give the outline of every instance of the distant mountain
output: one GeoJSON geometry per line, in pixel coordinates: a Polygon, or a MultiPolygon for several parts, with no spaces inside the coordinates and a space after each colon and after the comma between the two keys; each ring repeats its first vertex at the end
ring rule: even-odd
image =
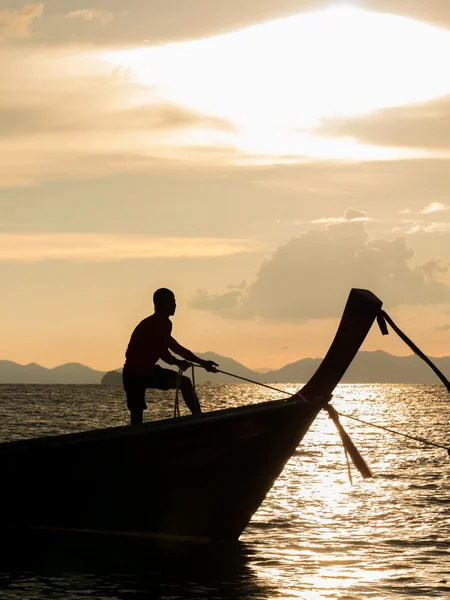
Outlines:
{"type": "MultiPolygon", "coordinates": [[[[342,383],[422,383],[427,384],[440,383],[439,379],[427,365],[415,355],[404,356],[394,356],[382,351],[366,352],[362,351],[358,353],[342,379],[342,383]]],[[[298,382],[306,382],[316,370],[322,359],[315,359],[307,358],[285,366],[278,370],[264,374],[265,381],[270,382],[277,381],[281,383],[298,382]]],[[[450,356],[439,358],[431,358],[432,362],[450,379],[450,356]]]]}
{"type": "MultiPolygon", "coordinates": [[[[368,352],[362,352],[358,353],[341,381],[347,383],[409,383],[440,384],[439,379],[427,365],[415,355],[402,357],[391,355],[382,351],[368,352]]],[[[303,359],[287,365],[279,369],[264,373],[253,371],[233,360],[211,352],[198,354],[201,358],[219,363],[219,368],[223,371],[262,383],[305,383],[315,372],[322,360],[309,358],[303,359]]],[[[201,383],[208,381],[219,384],[224,383],[239,383],[238,379],[220,373],[214,374],[208,373],[202,369],[196,369],[196,382],[201,383]]],[[[439,358],[430,358],[434,363],[446,376],[450,378],[450,356],[439,358]]],[[[121,369],[105,374],[102,383],[113,385],[121,385],[121,369]]]]}
{"type": "MultiPolygon", "coordinates": [[[[230,358],[219,355],[213,352],[208,352],[204,353],[197,353],[197,356],[205,360],[212,360],[219,364],[219,368],[223,371],[231,373],[250,379],[261,382],[265,381],[265,375],[254,371],[250,369],[230,358]]],[[[197,383],[205,383],[209,381],[214,384],[233,383],[239,383],[239,380],[230,376],[220,373],[212,374],[198,367],[195,371],[195,378],[197,383]]],[[[121,376],[121,369],[116,369],[105,374],[101,382],[106,385],[121,385],[122,381],[121,376]]],[[[186,373],[190,375],[190,370],[186,373]]]]}
{"type": "MultiPolygon", "coordinates": [[[[345,383],[410,383],[439,384],[439,380],[429,367],[417,357],[413,355],[403,357],[391,355],[381,351],[358,353],[342,380],[345,383]]],[[[49,370],[35,363],[22,365],[9,361],[0,361],[0,383],[85,384],[121,385],[121,369],[105,372],[92,369],[78,363],[68,363],[49,370]]],[[[198,354],[201,358],[218,362],[220,370],[259,382],[274,383],[304,383],[312,376],[322,359],[306,358],[287,365],[280,369],[262,373],[251,370],[231,358],[221,356],[212,352],[198,354]]],[[[230,383],[239,383],[240,380],[221,373],[213,374],[196,368],[195,375],[197,383],[211,382],[215,384],[230,383]]],[[[433,362],[446,376],[450,378],[450,356],[439,358],[431,358],[433,362]]]]}
{"type": "Polygon", "coordinates": [[[48,384],[99,384],[105,372],[92,369],[79,363],[67,363],[51,369],[48,369],[35,363],[31,363],[26,365],[21,365],[14,362],[4,360],[0,362],[0,383],[4,384],[25,383],[48,384]]]}

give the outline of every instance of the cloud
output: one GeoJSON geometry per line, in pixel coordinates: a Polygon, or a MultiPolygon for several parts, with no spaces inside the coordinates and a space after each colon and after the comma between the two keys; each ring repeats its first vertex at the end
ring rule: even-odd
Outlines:
{"type": "MultiPolygon", "coordinates": [[[[123,47],[135,44],[136,40],[149,39],[158,44],[189,39],[204,38],[216,34],[220,31],[227,32],[243,27],[300,11],[304,12],[320,10],[331,4],[322,0],[280,0],[274,1],[246,0],[244,11],[242,7],[242,0],[228,0],[222,3],[220,12],[210,0],[191,0],[188,11],[180,11],[180,0],[149,0],[145,2],[141,0],[109,0],[100,2],[98,0],[87,4],[95,6],[106,5],[117,13],[126,7],[126,17],[121,20],[120,27],[83,28],[83,39],[95,44],[105,43],[110,47],[123,47]],[[154,18],[157,10],[158,18],[154,18]]],[[[381,12],[394,13],[434,24],[446,28],[450,28],[450,16],[446,0],[394,0],[364,0],[364,8],[381,12]]],[[[55,28],[50,18],[45,38],[46,43],[53,43],[56,39],[65,42],[72,42],[71,35],[74,31],[59,26],[55,28]]],[[[46,0],[46,10],[61,13],[61,5],[69,5],[69,0],[46,0]]],[[[70,7],[76,9],[86,4],[70,0],[70,7]]],[[[6,0],[6,4],[12,5],[17,4],[19,0],[6,0]]]]}
{"type": "Polygon", "coordinates": [[[99,21],[103,24],[108,24],[113,18],[113,14],[109,11],[93,9],[78,9],[67,14],[65,18],[72,19],[79,19],[87,21],[99,21]]]}
{"type": "MultiPolygon", "coordinates": [[[[188,109],[183,108],[170,103],[154,102],[150,104],[134,107],[122,107],[118,104],[114,109],[111,99],[104,101],[105,114],[96,114],[95,125],[99,128],[121,132],[132,131],[144,131],[148,134],[154,132],[162,133],[193,128],[232,130],[231,124],[222,119],[200,114],[188,109]]],[[[12,138],[17,138],[25,134],[32,135],[44,132],[56,134],[63,131],[75,133],[86,129],[90,122],[86,120],[85,108],[81,104],[83,100],[82,95],[75,92],[71,97],[66,97],[63,93],[54,95],[55,105],[49,106],[44,103],[39,103],[35,106],[7,106],[2,108],[0,99],[0,133],[8,135],[12,138]]],[[[115,88],[117,84],[112,76],[109,82],[106,78],[103,82],[105,94],[110,90],[117,93],[116,100],[120,100],[121,92],[115,88]]],[[[86,93],[87,99],[96,96],[95,91],[91,90],[90,94],[86,93]]],[[[90,84],[97,87],[94,81],[90,84]]],[[[133,94],[136,90],[129,89],[133,94]]]]}
{"type": "Polygon", "coordinates": [[[412,234],[423,233],[427,234],[434,233],[446,233],[450,232],[450,223],[446,222],[429,222],[410,220],[405,220],[402,225],[399,225],[394,228],[394,231],[398,233],[412,234]]]}
{"type": "Polygon", "coordinates": [[[447,273],[449,270],[449,264],[440,259],[431,259],[423,264],[418,266],[417,270],[423,272],[428,280],[433,280],[436,276],[447,273]]]}
{"type": "Polygon", "coordinates": [[[340,224],[345,223],[349,221],[369,221],[367,214],[362,211],[356,210],[358,209],[348,208],[345,212],[344,217],[336,217],[322,218],[313,220],[313,224],[340,224]]]}
{"type": "MultiPolygon", "coordinates": [[[[433,70],[431,80],[427,62],[433,58],[440,67],[444,50],[450,47],[450,33],[393,17],[392,27],[399,32],[406,28],[409,52],[398,50],[398,38],[390,40],[395,58],[379,51],[379,32],[384,32],[390,17],[354,9],[301,14],[225,35],[176,44],[112,51],[71,47],[35,48],[20,52],[9,50],[0,57],[0,70],[6,72],[0,83],[0,186],[37,185],[49,179],[73,178],[72,165],[84,162],[86,176],[100,176],[112,173],[112,166],[106,167],[109,157],[128,156],[120,168],[121,172],[140,168],[146,161],[155,159],[184,163],[270,164],[308,160],[352,160],[401,159],[429,155],[398,146],[385,147],[359,144],[350,135],[322,137],[317,127],[323,117],[372,110],[394,103],[409,102],[449,91],[448,81],[433,70]],[[316,31],[333,33],[334,52],[330,55],[324,48],[316,31]],[[300,71],[292,78],[292,53],[310,56],[311,60],[297,64],[300,71]],[[418,46],[427,54],[414,73],[407,66],[414,62],[418,46]],[[406,80],[395,77],[400,65],[405,65],[406,80]],[[360,56],[351,50],[356,43],[365,46],[360,56]],[[378,68],[362,69],[367,59],[378,68]],[[358,33],[355,23],[360,24],[367,36],[358,33]],[[416,39],[429,40],[421,46],[416,39]]],[[[108,22],[112,13],[94,8],[76,8],[61,19],[56,11],[48,21],[73,30],[73,20],[108,22]]],[[[35,16],[38,4],[24,7],[35,16]]]]}
{"type": "Polygon", "coordinates": [[[440,202],[433,202],[420,209],[413,211],[411,209],[399,210],[396,212],[410,217],[403,219],[401,223],[395,226],[394,230],[398,233],[402,232],[408,234],[413,234],[422,232],[427,233],[444,233],[450,231],[450,222],[446,221],[444,213],[450,210],[450,206],[440,202]],[[435,218],[442,220],[430,220],[435,218]]]}
{"type": "MultiPolygon", "coordinates": [[[[322,114],[334,114],[334,92],[347,115],[348,110],[373,108],[375,92],[385,88],[389,98],[379,97],[375,106],[384,105],[390,97],[392,83],[381,68],[383,86],[372,80],[371,69],[364,69],[367,85],[370,83],[370,91],[355,76],[360,74],[359,59],[345,72],[347,85],[336,85],[338,77],[329,62],[329,54],[312,34],[307,23],[316,23],[319,32],[325,25],[320,25],[317,15],[300,15],[225,36],[133,50],[106,51],[86,46],[8,48],[0,56],[0,71],[6,74],[0,80],[0,187],[33,186],[51,180],[102,176],[148,169],[149,163],[158,161],[171,165],[206,165],[236,167],[236,165],[298,163],[303,161],[409,159],[429,155],[395,146],[387,148],[359,144],[348,136],[319,137],[315,120],[322,114]],[[292,53],[299,43],[305,52],[298,54],[314,56],[319,51],[317,72],[308,61],[301,63],[298,77],[292,77],[292,53]],[[365,102],[359,108],[353,102],[359,95],[351,93],[352,86],[364,91],[365,102]],[[298,30],[308,33],[307,40],[298,35],[298,30]],[[277,61],[274,48],[283,60],[277,61]]],[[[76,31],[73,20],[107,18],[95,8],[79,8],[69,13],[69,20],[54,11],[46,21],[76,31]]],[[[416,73],[408,79],[421,98],[426,86],[416,73]]],[[[379,38],[369,44],[367,55],[378,61],[379,38]]],[[[385,21],[379,16],[364,15],[357,11],[367,27],[373,16],[379,28],[385,21]]],[[[344,12],[344,27],[336,40],[344,39],[347,26],[354,33],[356,30],[344,12]]],[[[435,32],[445,48],[450,47],[450,36],[445,32],[435,32]]],[[[439,77],[436,84],[440,90],[448,81],[439,77]]],[[[403,80],[395,87],[397,92],[403,97],[403,80]]],[[[399,61],[413,59],[400,51],[399,61]]],[[[334,56],[336,66],[348,65],[334,56]]],[[[333,13],[321,17],[328,23],[333,13]]],[[[430,72],[421,64],[421,74],[430,72]]],[[[418,45],[415,39],[411,41],[415,50],[418,45]]]]}
{"type": "Polygon", "coordinates": [[[450,208],[450,206],[447,205],[442,203],[437,202],[429,203],[426,207],[425,206],[421,212],[423,214],[428,214],[437,212],[448,211],[450,208]]]}
{"type": "Polygon", "coordinates": [[[251,240],[219,238],[167,238],[144,235],[119,235],[100,233],[69,233],[65,234],[55,233],[0,233],[0,261],[28,262],[39,262],[49,260],[65,260],[82,262],[131,260],[161,258],[202,258],[223,256],[262,251],[262,244],[251,240]]]}
{"type": "Polygon", "coordinates": [[[436,331],[441,331],[443,332],[450,331],[450,324],[445,324],[441,326],[436,328],[436,331]]]}
{"type": "Polygon", "coordinates": [[[384,301],[386,307],[402,304],[421,304],[428,305],[450,302],[450,286],[445,283],[449,265],[437,259],[415,266],[410,263],[415,253],[407,245],[404,238],[389,240],[378,239],[370,240],[365,228],[365,222],[357,218],[329,224],[323,229],[310,230],[279,247],[261,266],[254,281],[244,290],[237,290],[223,294],[211,294],[204,290],[198,291],[192,302],[193,307],[214,312],[229,318],[246,318],[261,317],[266,319],[303,320],[336,316],[341,310],[351,287],[369,288],[384,301]]]}
{"type": "Polygon", "coordinates": [[[42,16],[44,8],[44,3],[37,3],[33,4],[27,4],[19,9],[0,9],[0,41],[28,38],[31,34],[31,29],[36,20],[42,16]]]}
{"type": "Polygon", "coordinates": [[[426,154],[408,144],[360,145],[351,132],[336,133],[341,121],[348,130],[354,115],[370,115],[383,108],[421,102],[450,93],[449,80],[445,76],[447,66],[444,59],[450,49],[450,34],[426,24],[387,14],[373,13],[356,8],[335,6],[323,11],[307,12],[257,25],[225,35],[177,44],[112,52],[107,56],[113,65],[128,65],[137,81],[150,86],[162,86],[166,93],[187,105],[233,121],[242,131],[236,142],[239,149],[250,154],[295,161],[302,158],[375,160],[379,158],[405,159],[426,154]],[[330,137],[320,123],[330,121],[330,137]],[[294,66],[294,57],[308,56],[308,61],[296,60],[294,66]],[[327,36],[327,47],[320,41],[327,36]],[[402,39],[401,49],[397,39],[402,39]],[[379,41],[383,37],[382,49],[379,41]]]}
{"type": "Polygon", "coordinates": [[[363,143],[374,144],[384,146],[410,148],[434,151],[447,151],[450,158],[450,95],[436,100],[405,106],[382,109],[373,114],[347,119],[329,119],[322,122],[321,130],[325,135],[344,136],[351,136],[363,143]]]}
{"type": "Polygon", "coordinates": [[[0,80],[0,187],[33,186],[43,181],[64,178],[86,178],[117,173],[143,171],[152,168],[152,163],[171,165],[175,160],[180,164],[196,162],[206,164],[224,159],[229,163],[237,154],[226,142],[232,132],[230,125],[222,119],[201,114],[153,96],[152,91],[131,81],[126,70],[113,68],[102,60],[100,53],[80,49],[76,51],[69,49],[59,51],[40,49],[30,53],[18,48],[10,48],[0,54],[0,70],[5,74],[0,80]]]}

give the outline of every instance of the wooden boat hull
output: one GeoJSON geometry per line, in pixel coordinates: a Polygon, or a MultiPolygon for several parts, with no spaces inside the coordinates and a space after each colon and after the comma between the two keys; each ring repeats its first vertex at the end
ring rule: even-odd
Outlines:
{"type": "Polygon", "coordinates": [[[351,294],[335,339],[316,375],[292,398],[176,419],[172,419],[131,427],[127,426],[96,431],[0,444],[0,464],[4,490],[0,498],[0,511],[4,525],[72,530],[119,532],[197,540],[232,540],[237,539],[265,497],[321,409],[328,401],[334,388],[352,360],[381,307],[381,302],[369,292],[354,290],[351,294]]]}
{"type": "Polygon", "coordinates": [[[124,427],[93,433],[55,438],[50,447],[47,439],[15,443],[9,454],[6,447],[0,451],[4,481],[9,489],[0,502],[3,515],[8,515],[8,523],[20,526],[58,527],[72,529],[138,532],[197,539],[237,539],[259,506],[319,411],[321,407],[308,405],[297,399],[210,413],[199,419],[188,417],[181,422],[167,421],[146,424],[137,428],[124,427]]]}

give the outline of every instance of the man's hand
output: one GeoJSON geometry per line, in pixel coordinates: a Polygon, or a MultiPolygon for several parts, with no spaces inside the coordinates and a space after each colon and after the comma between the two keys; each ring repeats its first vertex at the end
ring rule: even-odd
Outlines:
{"type": "Polygon", "coordinates": [[[217,368],[219,365],[213,361],[202,361],[201,367],[202,366],[206,371],[210,372],[215,373],[217,372],[217,368]]]}
{"type": "Polygon", "coordinates": [[[192,365],[193,364],[188,361],[184,360],[179,360],[181,361],[178,361],[177,365],[183,372],[190,368],[192,365]]]}

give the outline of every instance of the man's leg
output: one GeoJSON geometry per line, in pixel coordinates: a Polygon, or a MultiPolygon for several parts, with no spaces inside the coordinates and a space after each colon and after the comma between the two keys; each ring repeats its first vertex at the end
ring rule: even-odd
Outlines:
{"type": "MultiPolygon", "coordinates": [[[[182,394],[185,403],[193,415],[201,414],[200,404],[197,396],[194,392],[190,378],[184,375],[180,375],[179,388],[182,394]]],[[[156,364],[154,377],[155,383],[151,387],[163,390],[176,389],[177,383],[177,372],[171,369],[165,369],[156,364]]]]}
{"type": "Polygon", "coordinates": [[[143,410],[135,409],[130,409],[130,425],[135,425],[144,423],[143,422],[143,410]]]}
{"type": "Polygon", "coordinates": [[[199,401],[197,396],[193,389],[192,383],[189,377],[182,375],[180,378],[180,389],[182,393],[184,401],[187,406],[193,415],[197,415],[202,413],[199,401]]]}
{"type": "Polygon", "coordinates": [[[137,376],[130,373],[124,369],[123,374],[123,385],[127,399],[127,406],[130,413],[130,425],[143,424],[143,412],[147,407],[145,401],[145,393],[146,387],[142,377],[137,376]]]}

